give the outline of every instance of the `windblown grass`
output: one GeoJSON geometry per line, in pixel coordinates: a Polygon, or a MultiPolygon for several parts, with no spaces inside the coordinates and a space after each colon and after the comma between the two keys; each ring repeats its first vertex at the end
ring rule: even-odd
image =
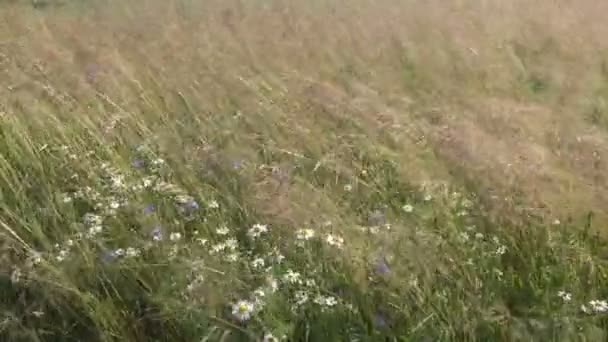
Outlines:
{"type": "Polygon", "coordinates": [[[0,283],[1,299],[0,339],[8,341],[274,341],[605,340],[608,326],[608,246],[603,234],[608,184],[603,163],[608,155],[605,80],[604,5],[593,1],[530,3],[526,2],[354,1],[339,3],[332,1],[98,1],[32,7],[19,3],[1,5],[0,38],[0,283]]]}

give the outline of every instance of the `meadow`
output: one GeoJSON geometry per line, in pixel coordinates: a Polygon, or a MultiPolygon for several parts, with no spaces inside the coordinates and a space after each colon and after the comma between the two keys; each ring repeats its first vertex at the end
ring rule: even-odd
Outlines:
{"type": "Polygon", "coordinates": [[[608,3],[592,0],[567,1],[311,0],[135,0],[0,1],[0,341],[606,341],[608,337],[608,126],[608,3]]]}

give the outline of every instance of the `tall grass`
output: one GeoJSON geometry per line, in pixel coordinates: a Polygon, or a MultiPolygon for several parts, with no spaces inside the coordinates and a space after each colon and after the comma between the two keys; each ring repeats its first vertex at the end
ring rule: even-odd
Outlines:
{"type": "Polygon", "coordinates": [[[603,5],[588,0],[576,3],[474,2],[328,1],[97,1],[33,8],[20,3],[2,5],[0,33],[0,256],[1,340],[12,341],[268,341],[605,340],[608,323],[606,241],[603,236],[605,181],[601,161],[606,149],[603,118],[603,5]],[[529,158],[517,165],[509,157],[529,158]]]}

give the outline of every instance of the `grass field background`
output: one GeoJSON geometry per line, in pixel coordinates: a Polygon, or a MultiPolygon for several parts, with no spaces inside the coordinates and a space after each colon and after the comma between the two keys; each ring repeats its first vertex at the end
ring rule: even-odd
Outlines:
{"type": "Polygon", "coordinates": [[[603,18],[608,5],[598,1],[370,1],[104,0],[49,2],[0,2],[0,341],[604,341],[608,336],[608,244],[606,239],[608,212],[608,25],[603,18]]]}

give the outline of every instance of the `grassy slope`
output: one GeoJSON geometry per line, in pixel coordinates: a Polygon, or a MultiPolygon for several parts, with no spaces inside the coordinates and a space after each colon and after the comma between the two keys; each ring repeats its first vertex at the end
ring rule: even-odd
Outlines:
{"type": "Polygon", "coordinates": [[[257,339],[268,333],[296,340],[605,340],[606,314],[595,313],[588,301],[606,299],[606,246],[600,229],[606,220],[608,136],[604,5],[591,1],[528,4],[524,1],[473,3],[378,1],[355,0],[342,5],[332,1],[204,1],[148,1],[135,2],[102,1],[35,10],[23,5],[3,5],[0,23],[0,187],[2,318],[0,328],[3,340],[181,341],[257,339]],[[233,317],[231,305],[242,298],[255,301],[252,317],[243,323],[233,317]],[[254,224],[267,224],[270,231],[256,238],[247,233],[254,224]],[[313,229],[315,237],[305,242],[298,238],[299,229],[313,229]],[[560,290],[572,294],[569,302],[558,295],[560,290]],[[338,302],[331,307],[325,300],[330,296],[338,302]],[[278,290],[269,285],[269,279],[277,280],[278,290]],[[127,256],[112,254],[121,247],[127,256]],[[335,237],[345,239],[339,249],[335,237]]]}

